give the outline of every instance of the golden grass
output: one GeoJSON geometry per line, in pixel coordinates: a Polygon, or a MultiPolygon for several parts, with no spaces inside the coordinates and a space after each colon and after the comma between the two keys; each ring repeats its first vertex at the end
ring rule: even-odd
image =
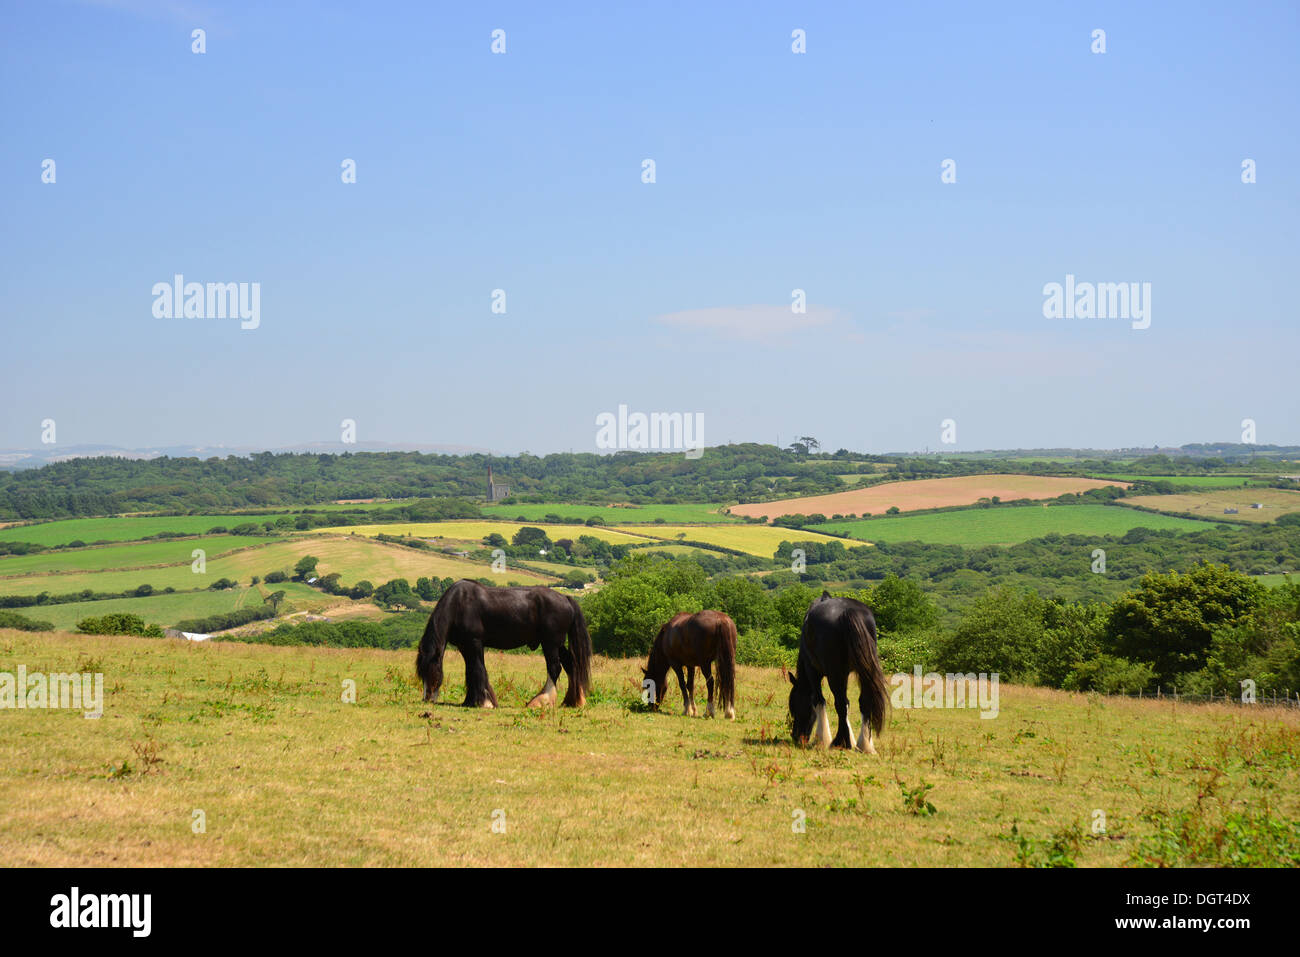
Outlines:
{"type": "Polygon", "coordinates": [[[832,537],[806,530],[751,524],[729,524],[712,526],[688,526],[650,525],[637,527],[643,535],[671,543],[681,536],[686,541],[695,541],[729,548],[765,558],[772,558],[781,542],[808,541],[841,541],[846,548],[866,546],[866,542],[832,537]]]}
{"type": "Polygon", "coordinates": [[[831,494],[733,506],[728,510],[734,515],[772,519],[786,514],[864,515],[882,515],[895,506],[904,511],[975,504],[980,498],[998,497],[1005,501],[1024,499],[1047,499],[1109,485],[1128,487],[1129,483],[1082,478],[1004,474],[982,475],[888,483],[831,494]]]}
{"type": "Polygon", "coordinates": [[[1239,513],[1226,517],[1230,520],[1243,520],[1261,523],[1273,521],[1281,515],[1300,511],[1300,491],[1265,488],[1233,488],[1186,494],[1138,496],[1118,500],[1118,504],[1146,507],[1168,513],[1193,515],[1208,518],[1223,518],[1225,508],[1237,508],[1239,513]],[[1263,504],[1263,509],[1250,508],[1253,503],[1263,504]]]}
{"type": "Polygon", "coordinates": [[[443,538],[453,542],[479,542],[490,533],[498,533],[511,540],[519,528],[526,526],[542,528],[552,541],[567,538],[575,540],[581,535],[589,535],[614,544],[625,544],[645,540],[641,534],[620,532],[604,527],[589,527],[581,525],[559,525],[502,521],[450,521],[427,523],[405,523],[343,526],[319,530],[327,533],[373,537],[381,533],[395,536],[410,535],[422,538],[443,538]]]}
{"type": "Polygon", "coordinates": [[[785,682],[778,671],[741,667],[737,722],[680,717],[675,688],[663,714],[639,708],[639,661],[596,659],[593,702],[583,711],[528,711],[520,707],[542,684],[540,656],[491,654],[488,670],[504,707],[496,711],[464,711],[461,661],[450,654],[444,704],[425,706],[412,679],[413,652],[290,648],[6,631],[0,631],[0,672],[102,670],[107,691],[103,719],[87,720],[78,712],[24,710],[0,713],[0,842],[9,866],[456,865],[1014,865],[1018,856],[1010,828],[1035,840],[1081,825],[1080,865],[1121,865],[1150,829],[1142,810],[1195,808],[1198,796],[1271,811],[1287,821],[1300,815],[1300,716],[1286,711],[1097,698],[1003,685],[998,719],[982,721],[973,710],[894,711],[877,756],[796,749],[785,732],[785,682]],[[936,814],[909,814],[902,795],[925,785],[936,814]],[[1107,833],[1096,839],[1089,832],[1095,809],[1106,812],[1107,833]],[[344,679],[356,681],[356,704],[340,700],[344,679]],[[196,809],[205,813],[205,833],[191,829],[196,809]],[[505,833],[493,833],[494,811],[504,813],[505,833]],[[806,816],[806,833],[791,829],[799,811],[806,816]]]}

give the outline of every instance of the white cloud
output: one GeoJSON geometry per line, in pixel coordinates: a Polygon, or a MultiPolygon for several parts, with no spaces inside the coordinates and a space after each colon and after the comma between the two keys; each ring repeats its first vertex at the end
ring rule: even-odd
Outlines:
{"type": "Polygon", "coordinates": [[[811,305],[802,313],[794,313],[790,305],[747,305],[717,307],[684,311],[654,317],[654,322],[680,329],[710,332],[719,336],[750,341],[769,341],[813,329],[830,327],[847,328],[847,322],[841,313],[833,308],[811,305]]]}

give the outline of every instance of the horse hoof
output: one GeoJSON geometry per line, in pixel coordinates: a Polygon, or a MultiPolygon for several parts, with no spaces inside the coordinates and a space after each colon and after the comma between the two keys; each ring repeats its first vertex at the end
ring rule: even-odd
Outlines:
{"type": "Polygon", "coordinates": [[[527,707],[531,708],[536,707],[554,707],[556,703],[554,695],[538,694],[528,702],[527,707]]]}

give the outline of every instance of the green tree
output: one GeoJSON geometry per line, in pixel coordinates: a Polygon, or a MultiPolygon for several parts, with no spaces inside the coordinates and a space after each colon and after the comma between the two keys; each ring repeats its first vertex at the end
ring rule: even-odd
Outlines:
{"type": "Polygon", "coordinates": [[[1007,586],[1003,586],[979,598],[964,616],[956,629],[941,642],[939,649],[940,664],[946,669],[961,672],[998,673],[1004,681],[1032,682],[1035,677],[1035,665],[1044,630],[1044,601],[1036,594],[1007,586]]]}
{"type": "Polygon", "coordinates": [[[1225,566],[1200,562],[1186,573],[1147,573],[1137,589],[1122,596],[1113,605],[1108,627],[1108,635],[1113,653],[1133,661],[1150,663],[1158,682],[1168,684],[1206,665],[1214,629],[1220,626],[1231,626],[1243,620],[1259,603],[1267,590],[1248,576],[1232,571],[1225,566]]]}

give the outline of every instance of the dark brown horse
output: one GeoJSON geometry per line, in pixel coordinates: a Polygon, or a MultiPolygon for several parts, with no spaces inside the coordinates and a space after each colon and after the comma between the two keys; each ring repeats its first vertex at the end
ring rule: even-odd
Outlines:
{"type": "Polygon", "coordinates": [[[465,707],[496,707],[497,699],[486,673],[484,649],[542,648],[546,660],[547,680],[542,690],[528,704],[555,704],[556,682],[562,668],[569,680],[563,705],[582,706],[591,687],[590,668],[592,649],[584,617],[576,600],[544,586],[522,587],[489,587],[464,579],[454,583],[440,598],[428,622],[418,648],[416,670],[424,685],[424,700],[436,703],[443,680],[443,657],[447,643],[459,649],[467,666],[465,707]]]}
{"type": "Polygon", "coordinates": [[[732,619],[722,612],[706,610],[695,614],[679,613],[661,628],[652,646],[647,666],[643,671],[651,704],[657,707],[665,699],[667,672],[670,667],[675,671],[683,695],[685,715],[696,716],[697,712],[693,696],[695,668],[700,666],[706,680],[708,697],[707,716],[714,716],[714,679],[711,667],[717,661],[719,703],[727,719],[735,719],[735,664],[737,629],[732,619]],[[689,677],[683,676],[683,667],[687,668],[689,677]]]}

